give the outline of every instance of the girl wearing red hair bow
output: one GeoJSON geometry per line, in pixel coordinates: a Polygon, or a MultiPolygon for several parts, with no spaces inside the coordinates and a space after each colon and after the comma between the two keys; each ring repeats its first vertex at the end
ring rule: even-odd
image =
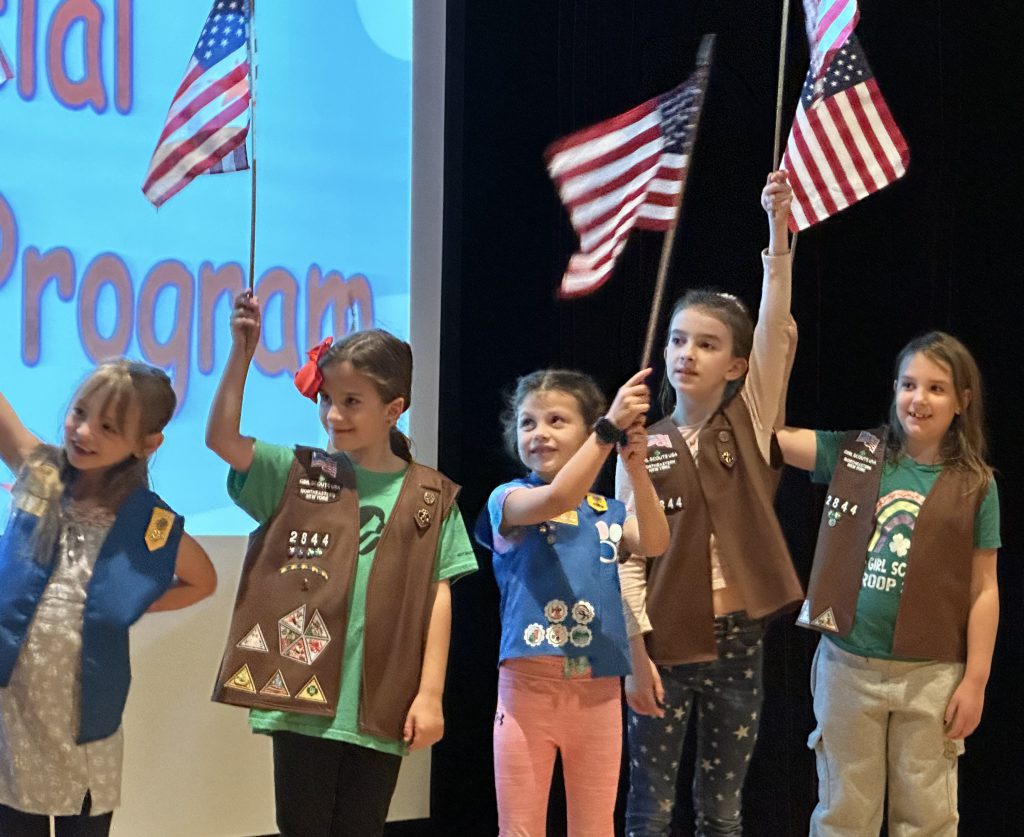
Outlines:
{"type": "Polygon", "coordinates": [[[231,466],[227,487],[234,501],[260,524],[250,539],[226,649],[214,695],[219,701],[249,707],[252,730],[273,736],[277,823],[282,835],[381,835],[402,757],[410,750],[430,746],[443,736],[442,698],[451,623],[450,582],[477,567],[455,499],[458,488],[437,471],[413,462],[408,440],[396,424],[410,404],[412,369],[411,346],[383,330],[359,331],[334,342],[329,337],[313,349],[294,380],[301,393],[316,403],[329,441],[325,449],[272,445],[239,433],[244,382],[260,333],[259,301],[247,291],[236,297],[231,323],[233,346],[210,412],[206,444],[231,466]]]}

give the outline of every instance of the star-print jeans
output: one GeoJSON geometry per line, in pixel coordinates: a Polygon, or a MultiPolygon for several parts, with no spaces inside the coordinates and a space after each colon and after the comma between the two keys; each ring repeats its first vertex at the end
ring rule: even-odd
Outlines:
{"type": "Polygon", "coordinates": [[[742,835],[741,792],[757,736],[762,700],[763,623],[738,612],[716,618],[715,626],[718,660],[674,666],[658,666],[665,693],[664,718],[652,718],[629,711],[627,732],[630,763],[630,784],[626,816],[626,837],[651,837],[669,834],[675,803],[677,777],[686,731],[692,714],[696,716],[696,767],[693,789],[697,836],[742,835]]]}

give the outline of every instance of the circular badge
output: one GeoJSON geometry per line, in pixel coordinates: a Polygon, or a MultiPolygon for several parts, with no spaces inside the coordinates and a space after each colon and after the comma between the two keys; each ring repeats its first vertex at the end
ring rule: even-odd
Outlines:
{"type": "Polygon", "coordinates": [[[594,608],[589,602],[581,600],[575,603],[572,610],[572,615],[574,620],[581,625],[585,625],[591,622],[596,614],[594,608]]]}
{"type": "Polygon", "coordinates": [[[544,626],[538,623],[531,623],[526,628],[524,632],[524,640],[527,645],[531,647],[537,647],[542,643],[545,637],[545,631],[544,626]]]}
{"type": "Polygon", "coordinates": [[[572,628],[569,634],[570,641],[573,646],[581,648],[588,646],[591,642],[592,638],[592,633],[590,629],[584,625],[577,625],[572,628]]]}
{"type": "Polygon", "coordinates": [[[560,623],[565,619],[568,613],[568,606],[563,600],[555,599],[548,602],[544,609],[544,614],[548,621],[554,623],[560,623]]]}
{"type": "Polygon", "coordinates": [[[621,525],[617,523],[613,523],[609,528],[608,540],[615,544],[619,543],[622,537],[623,529],[621,525]]]}
{"type": "Polygon", "coordinates": [[[565,645],[569,638],[569,633],[565,626],[561,624],[553,624],[548,627],[546,633],[547,640],[552,646],[559,647],[565,645]]]}

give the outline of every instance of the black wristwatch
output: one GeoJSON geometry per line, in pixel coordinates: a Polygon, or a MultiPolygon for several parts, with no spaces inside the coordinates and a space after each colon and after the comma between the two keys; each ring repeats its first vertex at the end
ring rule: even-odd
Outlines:
{"type": "Polygon", "coordinates": [[[602,416],[593,424],[592,429],[601,444],[625,444],[628,439],[627,433],[619,428],[606,416],[602,416]]]}

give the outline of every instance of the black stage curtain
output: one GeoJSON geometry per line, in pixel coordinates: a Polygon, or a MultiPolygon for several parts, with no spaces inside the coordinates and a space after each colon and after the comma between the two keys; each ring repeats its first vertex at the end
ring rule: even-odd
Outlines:
{"type": "MultiPolygon", "coordinates": [[[[712,285],[736,293],[756,309],[766,225],[757,197],[771,164],[781,0],[448,0],[448,19],[441,432],[441,468],[464,486],[460,507],[471,525],[491,488],[519,471],[499,447],[501,397],[519,375],[550,364],[579,368],[593,374],[609,393],[638,366],[662,236],[635,232],[611,280],[592,298],[558,303],[553,294],[576,240],[542,165],[547,143],[671,88],[688,75],[702,34],[718,33],[717,50],[669,281],[669,301],[689,286],[712,285]]],[[[1021,723],[1022,605],[1021,454],[1015,439],[1021,413],[1022,291],[1018,234],[1024,228],[1019,53],[1024,7],[1015,2],[862,0],[859,35],[886,98],[912,149],[909,174],[895,185],[800,236],[795,260],[794,305],[801,341],[788,399],[791,424],[825,428],[868,427],[882,421],[892,394],[892,359],[908,338],[933,327],[958,334],[974,351],[985,376],[992,459],[999,471],[1004,547],[1000,561],[1002,619],[984,718],[961,763],[960,808],[964,835],[1018,834],[1021,812],[1018,784],[1024,753],[1021,723]]],[[[432,826],[438,834],[496,834],[490,738],[496,688],[497,594],[486,554],[479,573],[457,584],[444,741],[435,749],[432,826]]],[[[766,651],[766,697],[761,734],[746,787],[744,815],[748,835],[803,835],[816,797],[813,757],[804,745],[813,723],[807,681],[815,637],[783,620],[772,625],[766,651]]],[[[799,572],[807,576],[822,498],[801,474],[786,473],[778,504],[799,572]]],[[[807,66],[801,4],[792,0],[784,137],[807,66]]],[[[556,793],[550,834],[565,833],[556,793]]]]}

